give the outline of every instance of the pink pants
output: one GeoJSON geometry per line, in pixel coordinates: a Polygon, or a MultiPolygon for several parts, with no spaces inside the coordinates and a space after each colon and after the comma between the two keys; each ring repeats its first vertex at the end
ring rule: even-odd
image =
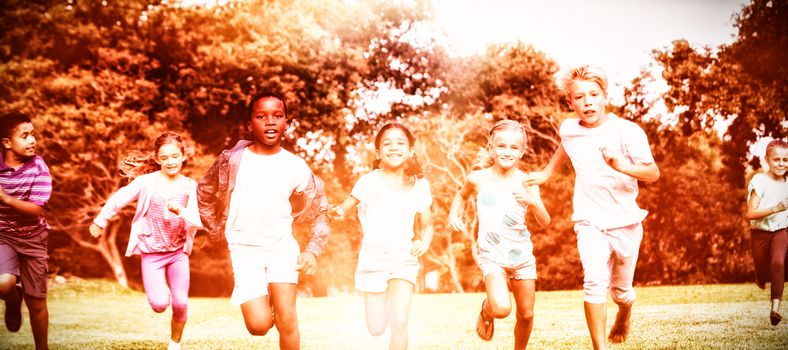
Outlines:
{"type": "Polygon", "coordinates": [[[155,253],[146,253],[141,255],[141,265],[144,288],[150,305],[155,312],[160,313],[166,310],[172,300],[172,319],[178,321],[187,321],[187,306],[190,281],[189,258],[181,248],[173,252],[155,253]]]}
{"type": "Polygon", "coordinates": [[[596,304],[606,303],[606,293],[609,288],[614,302],[629,305],[635,301],[635,292],[632,285],[641,241],[643,234],[643,229],[641,223],[619,228],[602,230],[587,222],[582,221],[575,224],[579,256],[584,270],[584,300],[589,303],[596,304]]]}

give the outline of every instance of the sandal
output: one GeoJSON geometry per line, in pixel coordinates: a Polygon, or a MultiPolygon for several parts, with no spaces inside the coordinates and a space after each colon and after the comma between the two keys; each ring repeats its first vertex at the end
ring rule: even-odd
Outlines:
{"type": "Polygon", "coordinates": [[[494,318],[490,315],[485,315],[484,304],[487,300],[485,299],[482,304],[478,319],[477,318],[476,331],[480,338],[486,341],[490,341],[492,339],[494,331],[494,318]]]}

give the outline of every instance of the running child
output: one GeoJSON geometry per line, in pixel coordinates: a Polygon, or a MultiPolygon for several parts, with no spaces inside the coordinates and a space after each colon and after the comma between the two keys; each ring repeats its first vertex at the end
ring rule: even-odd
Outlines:
{"type": "Polygon", "coordinates": [[[748,187],[748,209],[744,216],[750,220],[751,230],[751,249],[756,271],[756,284],[763,290],[767,281],[771,281],[771,299],[770,321],[774,327],[781,322],[780,306],[786,277],[788,272],[785,268],[786,264],[786,251],[788,247],[788,184],[786,180],[788,174],[788,143],[781,140],[774,140],[767,145],[765,158],[768,165],[768,171],[755,174],[750,181],[748,187]]]}
{"type": "Polygon", "coordinates": [[[433,235],[430,207],[432,202],[429,182],[424,178],[414,152],[414,137],[406,127],[397,123],[390,123],[383,126],[375,137],[376,160],[373,171],[362,176],[356,183],[350,195],[342,204],[331,209],[331,217],[340,217],[356,206],[363,233],[363,238],[355,278],[356,289],[364,293],[366,321],[369,333],[374,336],[382,335],[388,325],[391,331],[389,349],[406,349],[408,344],[408,317],[410,305],[420,266],[418,258],[427,252],[433,235]]]}
{"type": "Polygon", "coordinates": [[[535,298],[536,263],[530,233],[525,224],[525,217],[528,209],[533,210],[537,222],[542,226],[548,225],[551,219],[542,202],[538,186],[522,186],[526,175],[517,166],[526,150],[527,140],[526,131],[520,123],[510,120],[501,120],[491,128],[487,147],[489,158],[483,169],[471,172],[460,190],[453,198],[449,216],[449,229],[456,231],[465,231],[465,225],[462,220],[462,211],[468,199],[475,194],[477,214],[479,221],[478,238],[478,263],[483,274],[487,297],[482,304],[476,327],[477,334],[484,340],[491,341],[494,331],[494,318],[506,318],[512,310],[508,284],[512,286],[516,307],[516,321],[514,329],[514,349],[526,349],[533,325],[533,313],[535,298]]]}
{"type": "Polygon", "coordinates": [[[296,311],[296,296],[299,271],[309,275],[315,272],[317,259],[323,251],[328,237],[327,211],[328,205],[321,180],[315,176],[302,158],[282,148],[281,142],[289,119],[284,97],[276,93],[264,92],[257,95],[249,102],[246,126],[253,139],[239,141],[233,148],[223,151],[199,183],[197,190],[200,215],[212,242],[226,237],[233,268],[235,286],[231,298],[231,303],[241,308],[247,330],[253,335],[263,336],[275,325],[279,333],[280,349],[299,349],[300,341],[296,311]],[[312,222],[312,237],[302,253],[291,229],[293,222],[312,222]]]}
{"type": "Polygon", "coordinates": [[[29,117],[17,112],[0,117],[0,140],[2,144],[2,151],[0,161],[0,297],[5,300],[5,326],[11,332],[18,332],[22,323],[21,305],[23,300],[28,307],[32,331],[36,349],[48,349],[48,311],[46,299],[47,288],[48,260],[47,248],[48,226],[42,214],[52,192],[52,182],[48,167],[40,156],[36,155],[35,149],[36,143],[35,130],[29,117]]]}
{"type": "Polygon", "coordinates": [[[174,133],[162,133],[154,142],[153,152],[146,154],[132,153],[123,160],[121,171],[124,176],[134,180],[115,192],[107,201],[89,228],[91,235],[97,237],[103,235],[110,219],[131,201],[137,201],[136,210],[132,221],[126,256],[137,254],[141,255],[141,264],[143,283],[150,307],[159,314],[172,304],[171,333],[168,350],[178,350],[187,318],[188,294],[190,282],[189,259],[196,231],[202,228],[197,207],[195,181],[180,173],[188,155],[182,138],[174,133]]]}
{"type": "Polygon", "coordinates": [[[638,181],[655,182],[659,177],[659,169],[653,158],[645,132],[636,124],[605,112],[607,79],[603,71],[594,67],[582,66],[570,70],[559,79],[559,86],[578,118],[565,119],[560,126],[561,143],[543,173],[533,173],[525,184],[543,184],[560,164],[569,156],[576,174],[573,198],[573,216],[579,256],[584,270],[584,309],[594,349],[606,349],[605,333],[606,323],[606,294],[609,289],[619,309],[609,337],[612,343],[625,342],[629,331],[631,308],[636,296],[632,284],[643,231],[641,224],[648,212],[638,207],[636,200],[638,192],[638,181]]]}

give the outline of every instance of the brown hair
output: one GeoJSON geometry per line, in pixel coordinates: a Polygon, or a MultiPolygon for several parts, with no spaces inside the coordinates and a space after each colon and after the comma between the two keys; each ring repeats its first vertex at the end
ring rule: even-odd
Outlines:
{"type": "MultiPolygon", "coordinates": [[[[409,129],[403,125],[395,122],[393,122],[385,125],[380,129],[376,135],[374,143],[375,149],[379,151],[383,134],[390,129],[401,129],[406,136],[409,142],[409,148],[413,148],[415,144],[415,139],[409,129]]],[[[419,179],[424,177],[421,165],[415,153],[407,162],[404,172],[406,176],[415,176],[419,179]]],[[[377,159],[373,163],[373,169],[379,168],[381,160],[377,159]]]]}
{"type": "Polygon", "coordinates": [[[185,156],[188,156],[190,152],[186,147],[180,135],[172,132],[164,132],[154,142],[154,147],[153,151],[149,152],[133,151],[121,161],[119,168],[122,176],[132,179],[142,175],[154,172],[160,169],[160,165],[155,160],[157,156],[159,149],[164,145],[172,143],[177,145],[185,156]]]}

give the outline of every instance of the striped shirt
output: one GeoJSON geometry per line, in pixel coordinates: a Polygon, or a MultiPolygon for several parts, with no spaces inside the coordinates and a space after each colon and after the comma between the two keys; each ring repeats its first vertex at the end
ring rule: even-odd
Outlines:
{"type": "MultiPolygon", "coordinates": [[[[149,207],[143,218],[144,222],[144,229],[140,234],[140,239],[137,245],[141,253],[171,252],[182,248],[186,240],[186,225],[184,219],[169,211],[166,207],[167,198],[154,191],[151,198],[149,207]]],[[[168,200],[181,207],[185,208],[187,204],[189,192],[189,188],[185,185],[181,185],[178,192],[168,200]]],[[[184,176],[181,184],[187,183],[184,176]]]]}
{"type": "MultiPolygon", "coordinates": [[[[2,153],[0,151],[0,185],[3,191],[9,195],[20,200],[31,202],[40,206],[46,206],[52,191],[52,182],[49,170],[43,159],[37,155],[16,170],[5,165],[2,153]]],[[[48,226],[43,216],[33,217],[25,215],[8,205],[0,202],[0,234],[22,238],[34,237],[46,230],[48,226]]]]}

